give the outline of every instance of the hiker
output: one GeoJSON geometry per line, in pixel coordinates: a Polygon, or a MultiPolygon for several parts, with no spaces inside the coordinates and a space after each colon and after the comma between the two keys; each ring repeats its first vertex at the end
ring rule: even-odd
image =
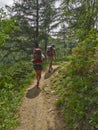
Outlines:
{"type": "Polygon", "coordinates": [[[47,54],[47,59],[48,59],[50,63],[49,64],[49,68],[48,72],[51,72],[53,70],[52,65],[53,60],[57,59],[56,58],[56,56],[55,45],[53,43],[52,45],[47,47],[46,56],[47,54]]]}
{"type": "Polygon", "coordinates": [[[36,73],[37,84],[36,85],[37,89],[39,87],[39,83],[41,78],[42,69],[43,69],[42,65],[44,58],[44,54],[43,56],[42,52],[40,48],[34,48],[33,57],[33,59],[32,63],[33,61],[33,66],[36,73]]]}

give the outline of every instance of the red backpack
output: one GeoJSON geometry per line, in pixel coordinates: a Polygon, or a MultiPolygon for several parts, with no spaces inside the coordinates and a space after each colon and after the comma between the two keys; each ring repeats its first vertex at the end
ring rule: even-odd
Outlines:
{"type": "Polygon", "coordinates": [[[35,48],[33,54],[34,60],[33,58],[33,63],[42,63],[42,56],[41,49],[39,48],[35,48]]]}
{"type": "Polygon", "coordinates": [[[53,52],[54,50],[52,46],[48,46],[47,49],[46,53],[48,54],[46,55],[50,57],[53,56],[53,52]]]}

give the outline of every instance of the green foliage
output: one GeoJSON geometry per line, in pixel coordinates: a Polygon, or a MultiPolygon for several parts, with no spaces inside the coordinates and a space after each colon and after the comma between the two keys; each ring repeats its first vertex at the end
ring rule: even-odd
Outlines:
{"type": "Polygon", "coordinates": [[[30,83],[32,79],[35,75],[33,71],[32,70],[32,64],[28,62],[24,61],[21,61],[17,63],[12,65],[5,65],[2,67],[2,71],[0,71],[0,130],[8,129],[9,130],[13,129],[14,126],[17,125],[18,122],[16,118],[15,119],[15,115],[17,112],[23,96],[24,95],[24,91],[26,88],[30,83]]]}
{"type": "Polygon", "coordinates": [[[28,38],[22,35],[19,34],[20,30],[17,23],[17,19],[15,18],[8,18],[7,19],[6,14],[1,8],[0,13],[0,130],[6,130],[4,129],[12,130],[14,127],[18,122],[16,118],[15,119],[15,114],[17,113],[19,105],[20,105],[24,92],[25,88],[31,83],[32,77],[33,79],[35,75],[32,69],[32,64],[30,60],[31,58],[31,52],[30,52],[32,48],[30,49],[28,49],[26,45],[24,46],[25,43],[27,43],[28,38]],[[22,49],[19,48],[21,47],[22,49]],[[27,54],[28,52],[28,56],[27,54]]]}
{"type": "Polygon", "coordinates": [[[29,42],[35,46],[39,45],[43,40],[45,45],[45,47],[48,41],[49,33],[52,27],[50,26],[53,24],[50,24],[56,20],[56,12],[54,4],[56,0],[42,1],[37,0],[35,1],[28,1],[22,0],[21,2],[17,1],[17,2],[15,1],[13,6],[12,7],[8,7],[8,12],[9,10],[11,14],[13,11],[13,15],[18,18],[17,23],[20,27],[21,25],[21,30],[20,34],[24,36],[28,37],[29,42]],[[29,19],[28,17],[29,15],[29,19]]]}
{"type": "Polygon", "coordinates": [[[96,47],[98,44],[98,35],[97,31],[93,30],[92,30],[83,42],[79,43],[77,47],[73,49],[73,52],[71,57],[70,58],[70,62],[67,66],[63,65],[62,69],[58,72],[60,73],[57,80],[55,84],[55,86],[59,86],[56,89],[59,94],[60,98],[60,99],[57,103],[58,107],[61,104],[63,107],[63,111],[65,116],[66,124],[69,130],[97,130],[98,126],[98,113],[97,109],[98,103],[97,98],[98,100],[98,90],[97,92],[98,84],[98,78],[94,78],[97,77],[98,77],[97,74],[98,72],[96,70],[96,61],[95,59],[96,47]]]}
{"type": "Polygon", "coordinates": [[[17,109],[19,105],[20,96],[18,95],[21,93],[16,93],[10,90],[3,89],[1,90],[0,88],[0,96],[1,94],[0,99],[0,128],[1,130],[8,129],[10,130],[13,126],[14,125],[16,125],[17,121],[16,122],[14,115],[15,117],[14,113],[15,114],[17,109]]]}
{"type": "Polygon", "coordinates": [[[4,44],[6,40],[7,40],[11,37],[8,36],[14,32],[14,31],[18,29],[18,28],[15,24],[15,19],[10,19],[6,18],[6,14],[3,9],[0,9],[0,45],[4,44]]]}

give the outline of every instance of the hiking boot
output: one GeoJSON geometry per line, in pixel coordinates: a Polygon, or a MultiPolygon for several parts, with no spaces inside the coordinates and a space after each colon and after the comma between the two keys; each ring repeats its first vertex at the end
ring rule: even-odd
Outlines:
{"type": "Polygon", "coordinates": [[[48,73],[51,73],[50,69],[49,71],[48,69],[48,73]]]}
{"type": "Polygon", "coordinates": [[[39,83],[38,84],[37,82],[36,87],[39,88],[39,83]]]}

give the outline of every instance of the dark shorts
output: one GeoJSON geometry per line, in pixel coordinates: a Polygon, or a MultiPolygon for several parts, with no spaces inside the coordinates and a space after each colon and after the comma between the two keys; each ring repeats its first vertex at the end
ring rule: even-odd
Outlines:
{"type": "Polygon", "coordinates": [[[35,70],[42,70],[43,69],[42,64],[34,64],[33,67],[35,70]]]}

